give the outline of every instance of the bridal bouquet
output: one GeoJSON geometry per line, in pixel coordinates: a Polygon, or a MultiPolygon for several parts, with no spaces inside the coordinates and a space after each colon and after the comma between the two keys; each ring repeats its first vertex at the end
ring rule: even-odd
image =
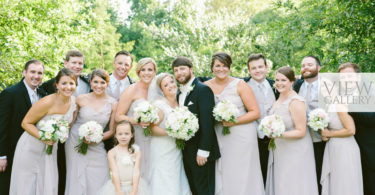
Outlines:
{"type": "Polygon", "coordinates": [[[167,116],[165,124],[167,133],[170,137],[176,138],[176,144],[177,148],[184,150],[184,142],[188,140],[195,135],[199,128],[199,125],[197,117],[192,113],[189,111],[187,107],[183,106],[184,107],[178,107],[173,110],[172,113],[167,116]]]}
{"type": "MultiPolygon", "coordinates": [[[[239,111],[236,105],[227,100],[222,100],[215,106],[213,110],[213,114],[216,120],[220,122],[223,121],[236,123],[236,117],[238,116],[239,112],[239,111]]],[[[224,135],[230,134],[230,131],[229,127],[224,126],[222,132],[223,136],[224,135]]]]}
{"type": "MultiPolygon", "coordinates": [[[[39,125],[40,127],[39,133],[41,141],[42,140],[48,140],[59,141],[63,144],[67,139],[69,135],[69,126],[68,122],[63,119],[51,118],[48,120],[44,120],[40,121],[39,125]]],[[[52,154],[53,145],[48,145],[45,153],[49,155],[52,154]]]]}
{"type": "Polygon", "coordinates": [[[259,128],[267,137],[271,138],[270,143],[269,141],[268,149],[275,149],[276,147],[274,138],[278,137],[282,137],[282,135],[285,131],[285,126],[283,121],[281,117],[277,115],[271,115],[264,117],[261,121],[259,128]]]}
{"type": "Polygon", "coordinates": [[[315,131],[323,130],[324,128],[328,126],[329,120],[328,114],[323,109],[319,108],[318,108],[316,109],[315,109],[308,114],[308,126],[314,130],[315,131]]]}
{"type": "MultiPolygon", "coordinates": [[[[140,103],[139,103],[135,109],[134,108],[135,117],[138,122],[153,123],[159,120],[159,118],[158,114],[159,110],[149,102],[148,101],[144,101],[140,103]]],[[[151,133],[151,129],[149,125],[148,127],[144,128],[144,134],[145,136],[149,136],[151,133]]]]}
{"type": "Polygon", "coordinates": [[[78,131],[79,137],[79,145],[76,146],[77,151],[82,154],[86,154],[87,152],[88,144],[84,142],[84,140],[87,142],[99,143],[102,141],[103,135],[103,127],[95,121],[90,121],[85,123],[80,126],[78,131]]]}

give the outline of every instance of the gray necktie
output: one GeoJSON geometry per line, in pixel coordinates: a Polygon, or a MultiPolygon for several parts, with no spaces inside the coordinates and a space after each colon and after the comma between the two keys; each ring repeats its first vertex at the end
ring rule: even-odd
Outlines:
{"type": "Polygon", "coordinates": [[[306,95],[305,100],[306,98],[306,103],[310,102],[311,96],[311,94],[312,84],[307,84],[307,88],[306,95]]]}
{"type": "Polygon", "coordinates": [[[258,87],[260,92],[260,96],[261,98],[260,97],[262,104],[264,102],[266,97],[265,96],[265,86],[263,84],[259,84],[258,87]]]}
{"type": "Polygon", "coordinates": [[[35,91],[32,93],[32,102],[31,103],[33,104],[38,101],[38,97],[35,91]]]}
{"type": "Polygon", "coordinates": [[[120,81],[117,80],[115,86],[114,93],[113,94],[115,99],[119,100],[120,96],[120,85],[121,85],[120,81]]]}

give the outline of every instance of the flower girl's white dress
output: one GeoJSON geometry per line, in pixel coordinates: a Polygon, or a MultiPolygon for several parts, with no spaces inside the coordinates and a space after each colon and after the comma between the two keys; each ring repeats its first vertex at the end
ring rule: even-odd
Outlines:
{"type": "MultiPolygon", "coordinates": [[[[139,147],[137,145],[133,145],[134,151],[133,155],[119,150],[116,151],[116,155],[115,157],[120,179],[122,192],[126,195],[132,191],[133,182],[133,172],[135,164],[135,153],[140,151],[139,147]]],[[[113,180],[109,180],[101,189],[99,192],[100,195],[116,195],[116,192],[115,187],[112,181],[113,180]]],[[[145,183],[141,178],[138,186],[138,190],[137,195],[145,195],[149,194],[145,183]]]]}

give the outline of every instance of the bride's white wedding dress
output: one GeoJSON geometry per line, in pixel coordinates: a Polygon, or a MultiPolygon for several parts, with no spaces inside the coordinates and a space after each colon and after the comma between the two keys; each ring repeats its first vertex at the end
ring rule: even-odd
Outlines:
{"type": "MultiPolygon", "coordinates": [[[[182,159],[182,152],[176,146],[174,138],[167,136],[152,136],[150,146],[150,193],[154,195],[160,195],[158,194],[169,195],[186,195],[190,194],[190,190],[187,178],[184,169],[182,159]]],[[[162,98],[152,103],[164,112],[164,118],[160,125],[161,128],[165,128],[165,121],[168,115],[171,114],[173,108],[167,104],[165,99],[162,98]]]]}

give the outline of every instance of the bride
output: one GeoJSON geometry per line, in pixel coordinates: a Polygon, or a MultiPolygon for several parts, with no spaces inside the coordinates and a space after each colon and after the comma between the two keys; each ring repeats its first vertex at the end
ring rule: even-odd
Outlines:
{"type": "Polygon", "coordinates": [[[150,167],[150,190],[151,194],[175,195],[177,194],[182,195],[186,195],[190,194],[190,190],[182,161],[182,152],[176,146],[175,139],[168,136],[165,130],[165,122],[166,118],[178,105],[176,97],[177,89],[177,85],[173,76],[167,73],[162,73],[157,76],[155,81],[150,86],[148,98],[150,101],[157,100],[152,103],[160,109],[163,120],[157,125],[152,125],[152,135],[150,146],[150,160],[152,163],[150,167]]]}

